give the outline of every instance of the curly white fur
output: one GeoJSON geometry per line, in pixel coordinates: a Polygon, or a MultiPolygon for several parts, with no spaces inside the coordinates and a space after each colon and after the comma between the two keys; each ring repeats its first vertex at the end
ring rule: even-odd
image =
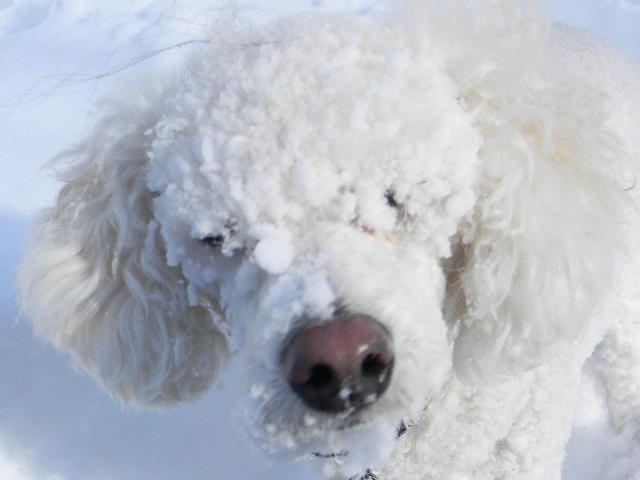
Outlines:
{"type": "Polygon", "coordinates": [[[74,351],[81,364],[122,401],[161,406],[196,397],[209,387],[225,355],[226,345],[212,320],[211,310],[203,306],[190,307],[184,289],[174,287],[184,282],[180,270],[167,266],[151,208],[149,192],[141,181],[147,158],[143,143],[144,131],[158,119],[153,104],[145,104],[143,99],[131,98],[111,105],[117,113],[103,118],[96,126],[91,139],[65,155],[76,156],[79,160],[60,177],[68,183],[59,195],[56,208],[42,213],[37,232],[37,240],[23,266],[23,295],[29,308],[38,313],[35,331],[49,338],[61,349],[74,351]]]}
{"type": "MultiPolygon", "coordinates": [[[[188,61],[182,74],[118,95],[118,100],[102,103],[103,115],[84,142],[61,157],[70,164],[60,177],[66,183],[55,206],[42,214],[20,276],[24,305],[39,333],[67,352],[122,402],[165,409],[205,394],[229,358],[240,365],[246,387],[240,410],[265,451],[290,460],[316,452],[350,451],[348,458],[327,466],[326,475],[346,475],[385,461],[384,478],[448,478],[471,471],[479,478],[555,478],[559,474],[582,364],[603,337],[616,307],[634,295],[622,286],[638,277],[633,253],[623,274],[624,257],[637,246],[633,185],[640,141],[637,110],[622,108],[640,104],[637,83],[623,81],[604,54],[586,55],[599,43],[541,20],[538,4],[526,11],[514,0],[409,2],[387,23],[356,17],[297,17],[260,29],[224,33],[188,61]],[[310,411],[289,389],[278,362],[283,339],[297,324],[331,318],[340,310],[374,317],[392,333],[397,363],[389,390],[375,405],[351,415],[336,416],[310,411]],[[395,429],[401,422],[417,424],[395,443],[395,429]],[[532,426],[532,412],[543,411],[546,421],[532,426]]],[[[614,336],[600,349],[615,358],[614,336]]],[[[636,68],[628,65],[623,75],[640,78],[636,68]]]]}

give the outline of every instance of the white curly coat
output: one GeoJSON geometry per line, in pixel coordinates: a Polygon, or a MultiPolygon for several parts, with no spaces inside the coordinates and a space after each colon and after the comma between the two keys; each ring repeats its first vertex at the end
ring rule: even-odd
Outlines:
{"type": "Polygon", "coordinates": [[[122,403],[165,409],[203,396],[229,361],[242,378],[239,409],[249,432],[267,452],[286,461],[319,452],[350,452],[323,463],[325,475],[345,478],[373,466],[382,479],[505,478],[559,478],[583,365],[599,343],[592,360],[604,374],[613,424],[640,436],[640,347],[627,341],[639,327],[638,165],[640,158],[640,76],[638,69],[598,39],[563,26],[550,27],[536,7],[524,12],[516,0],[493,0],[478,2],[408,2],[382,21],[352,16],[302,16],[260,28],[236,27],[217,32],[212,43],[185,61],[182,72],[121,91],[100,105],[103,113],[83,143],[64,155],[63,188],[54,207],[42,213],[20,275],[24,306],[38,333],[66,352],[122,403]],[[309,319],[331,318],[338,309],[370,315],[392,332],[396,361],[390,389],[375,405],[348,416],[334,416],[309,410],[289,389],[280,368],[279,351],[290,328],[309,319]],[[394,439],[399,423],[413,424],[401,438],[394,439]]]}

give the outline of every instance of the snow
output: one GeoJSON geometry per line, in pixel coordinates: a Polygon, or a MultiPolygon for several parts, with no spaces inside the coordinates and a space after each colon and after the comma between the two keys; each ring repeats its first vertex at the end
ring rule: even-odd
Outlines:
{"type": "Polygon", "coordinates": [[[257,264],[266,271],[273,274],[283,273],[289,266],[292,260],[292,252],[290,244],[284,239],[280,239],[275,237],[268,237],[259,241],[254,252],[257,264]]]}
{"type": "MultiPolygon", "coordinates": [[[[96,108],[93,103],[111,82],[124,81],[132,74],[143,77],[157,67],[178,63],[182,52],[211,35],[211,26],[227,15],[243,15],[250,21],[262,21],[284,13],[310,9],[318,11],[370,11],[383,3],[372,0],[256,0],[230,8],[227,0],[120,0],[108,2],[97,0],[0,0],[0,156],[9,171],[0,178],[0,300],[2,307],[0,327],[0,480],[84,480],[257,479],[302,480],[314,478],[314,469],[305,464],[282,466],[268,464],[246,439],[228,409],[234,403],[233,388],[216,391],[199,402],[169,414],[124,410],[95,386],[87,376],[73,369],[65,358],[34,338],[29,324],[18,320],[19,310],[14,286],[15,268],[25,248],[29,223],[38,209],[51,203],[59,186],[41,167],[54,155],[75,142],[86,128],[88,113],[96,108]]],[[[564,473],[566,480],[588,479],[613,459],[621,459],[607,478],[622,479],[627,471],[640,471],[640,451],[623,435],[617,435],[603,412],[604,406],[598,392],[600,378],[594,368],[587,372],[564,473]]],[[[624,53],[640,61],[640,0],[555,0],[550,7],[553,18],[595,31],[613,41],[624,53]]],[[[274,273],[283,271],[290,261],[291,247],[284,232],[277,235],[255,234],[261,246],[255,253],[263,269],[274,273]]],[[[298,189],[316,188],[320,202],[324,191],[350,180],[311,175],[301,164],[296,179],[298,189]]],[[[200,147],[210,169],[214,170],[215,148],[209,133],[203,130],[200,147]]],[[[464,212],[470,199],[453,197],[446,209],[464,212]]],[[[329,293],[322,289],[322,280],[309,280],[319,284],[317,304],[324,304],[329,293]]],[[[404,59],[399,57],[396,66],[400,75],[404,59]]],[[[344,51],[345,61],[359,52],[344,51]]],[[[354,128],[364,119],[352,117],[354,128]]],[[[377,211],[369,215],[381,221],[377,211]]]]}

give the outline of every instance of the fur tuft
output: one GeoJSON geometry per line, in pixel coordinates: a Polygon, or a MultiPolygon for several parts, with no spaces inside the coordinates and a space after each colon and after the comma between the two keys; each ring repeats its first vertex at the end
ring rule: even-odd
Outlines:
{"type": "Polygon", "coordinates": [[[179,268],[167,266],[165,250],[152,211],[152,198],[143,180],[148,158],[145,149],[147,141],[145,133],[158,119],[157,100],[138,95],[103,107],[107,113],[95,126],[89,140],[59,157],[58,162],[68,162],[68,168],[59,177],[67,183],[59,195],[55,207],[43,212],[36,224],[30,254],[22,265],[18,276],[23,294],[23,308],[34,320],[36,332],[54,343],[58,348],[72,352],[74,359],[120,400],[129,404],[167,408],[179,402],[195,399],[208,390],[227,354],[226,342],[212,320],[218,314],[210,308],[189,305],[185,281],[179,268]]]}

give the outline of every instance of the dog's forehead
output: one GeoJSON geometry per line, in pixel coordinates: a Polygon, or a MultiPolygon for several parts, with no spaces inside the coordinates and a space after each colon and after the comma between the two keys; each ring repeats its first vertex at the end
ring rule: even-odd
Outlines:
{"type": "Polygon", "coordinates": [[[412,215],[429,208],[432,216],[452,217],[443,211],[446,200],[465,197],[463,210],[471,206],[471,176],[468,164],[474,161],[479,143],[470,118],[459,105],[455,87],[424,53],[412,49],[402,31],[361,18],[327,22],[290,21],[279,35],[233,46],[218,46],[195,57],[160,123],[153,129],[150,150],[152,165],[149,176],[151,188],[161,193],[167,216],[175,219],[182,212],[194,238],[229,229],[232,224],[253,225],[257,224],[292,225],[308,218],[346,223],[356,221],[375,230],[391,231],[396,215],[389,210],[387,194],[391,191],[412,215]]]}

